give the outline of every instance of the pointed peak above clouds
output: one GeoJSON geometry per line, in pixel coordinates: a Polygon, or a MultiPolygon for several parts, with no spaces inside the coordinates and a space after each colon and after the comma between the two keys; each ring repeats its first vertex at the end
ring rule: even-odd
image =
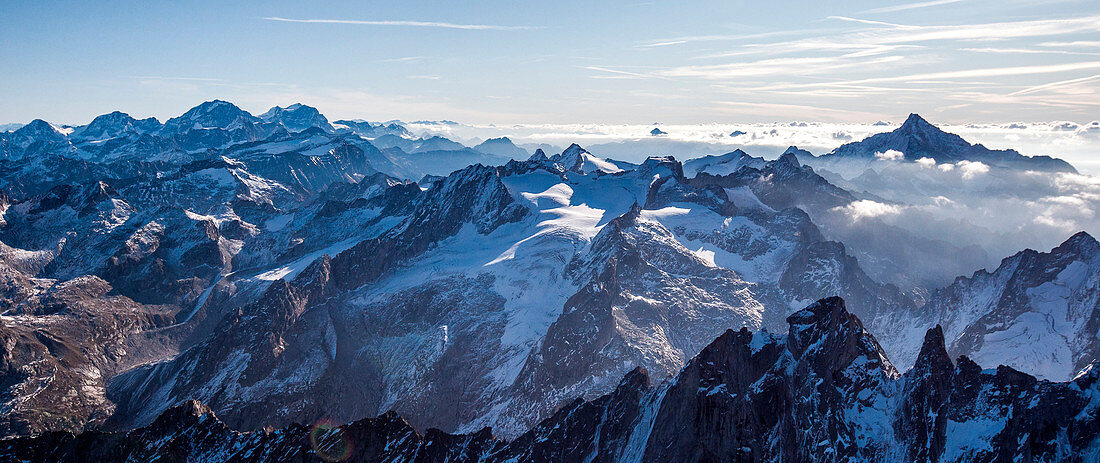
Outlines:
{"type": "Polygon", "coordinates": [[[586,150],[576,143],[572,143],[561,153],[563,156],[567,155],[571,155],[576,153],[587,152],[586,150]]]}
{"type": "Polygon", "coordinates": [[[924,129],[931,128],[936,130],[940,130],[928,122],[918,114],[912,112],[903,123],[900,129],[907,130],[924,129]]]}
{"type": "Polygon", "coordinates": [[[946,132],[914,113],[909,115],[903,124],[895,130],[870,136],[861,141],[848,143],[837,148],[823,157],[830,160],[852,159],[867,160],[875,160],[877,156],[891,151],[903,153],[900,158],[889,160],[914,161],[923,158],[933,159],[938,163],[956,163],[962,161],[981,162],[994,167],[1064,172],[1077,172],[1070,164],[1062,160],[1045,156],[1030,157],[1022,155],[1014,150],[992,150],[980,144],[975,145],[968,142],[958,135],[946,132]]]}

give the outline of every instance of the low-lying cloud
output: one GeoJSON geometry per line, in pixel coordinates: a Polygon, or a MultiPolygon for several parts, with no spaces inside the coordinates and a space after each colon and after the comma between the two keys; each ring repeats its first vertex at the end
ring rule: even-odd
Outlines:
{"type": "Polygon", "coordinates": [[[875,158],[880,160],[893,161],[899,161],[904,159],[904,153],[896,150],[888,150],[884,152],[878,152],[874,153],[875,158]]]}
{"type": "MultiPolygon", "coordinates": [[[[533,124],[496,125],[458,124],[409,124],[409,128],[418,134],[439,135],[472,144],[488,138],[507,136],[517,143],[548,144],[563,147],[575,142],[598,154],[627,161],[639,161],[650,155],[672,155],[682,159],[743,149],[751,155],[774,159],[787,147],[793,145],[817,154],[823,154],[847,142],[857,141],[877,133],[893,130],[900,123],[848,124],[795,121],[745,124],[727,123],[717,124],[533,124]],[[664,133],[661,145],[645,144],[652,141],[649,133],[658,125],[664,133]],[[606,152],[599,152],[599,145],[612,145],[606,152]]],[[[1014,149],[1026,155],[1047,155],[1067,160],[1081,171],[1100,174],[1100,121],[1086,122],[1051,121],[1047,122],[1018,122],[999,124],[940,125],[946,131],[958,134],[972,143],[979,143],[994,149],[1014,149]]],[[[970,172],[978,176],[980,167],[972,167],[970,172]]]]}
{"type": "Polygon", "coordinates": [[[986,267],[995,267],[1000,259],[1027,248],[1045,251],[1054,247],[1076,232],[1083,230],[1100,237],[1100,177],[1084,174],[1039,172],[994,168],[979,162],[937,163],[928,157],[914,161],[877,161],[869,165],[877,175],[858,175],[845,179],[822,167],[817,169],[835,183],[866,197],[832,210],[846,219],[827,221],[840,236],[845,226],[859,227],[861,222],[875,220],[907,231],[919,239],[940,240],[960,247],[978,246],[987,252],[986,267]]]}
{"type": "Polygon", "coordinates": [[[871,200],[858,200],[850,203],[846,206],[835,208],[834,211],[842,213],[848,216],[852,220],[857,221],[870,218],[897,215],[902,211],[901,207],[897,205],[881,203],[871,200]]]}

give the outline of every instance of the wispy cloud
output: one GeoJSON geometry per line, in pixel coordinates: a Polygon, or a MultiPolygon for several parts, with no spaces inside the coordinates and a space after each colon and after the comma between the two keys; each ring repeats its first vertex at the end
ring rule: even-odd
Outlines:
{"type": "Polygon", "coordinates": [[[701,42],[710,42],[733,41],[761,39],[774,37],[806,35],[809,31],[799,30],[781,30],[748,34],[731,34],[727,35],[721,34],[709,35],[687,36],[657,39],[641,43],[636,47],[643,48],[653,48],[701,42]]]}
{"type": "Polygon", "coordinates": [[[851,80],[840,82],[823,82],[799,84],[787,84],[774,86],[769,88],[820,87],[874,83],[893,82],[926,82],[955,79],[962,79],[980,77],[996,77],[1026,75],[1045,74],[1094,69],[1100,69],[1100,61],[1058,64],[984,68],[891,76],[851,80]]]}
{"type": "Polygon", "coordinates": [[[836,15],[826,17],[828,19],[872,25],[886,26],[903,29],[918,29],[920,26],[911,26],[900,24],[881,21],[863,19],[836,15]]]}
{"type": "Polygon", "coordinates": [[[923,8],[931,7],[955,3],[961,2],[963,0],[933,0],[931,1],[919,2],[886,7],[877,8],[863,11],[862,13],[884,13],[902,11],[923,8]]]}
{"type": "MultiPolygon", "coordinates": [[[[861,43],[888,44],[909,43],[943,40],[966,40],[985,41],[1017,38],[1050,36],[1086,32],[1100,31],[1100,16],[1093,15],[1081,17],[1003,22],[966,24],[939,26],[920,26],[885,23],[878,23],[882,28],[842,35],[839,40],[854,40],[861,43]]],[[[870,24],[877,23],[834,15],[832,19],[848,21],[859,21],[870,24]]]]}
{"type": "Polygon", "coordinates": [[[1055,42],[1046,42],[1040,43],[1037,45],[1048,47],[1093,47],[1100,48],[1100,41],[1077,41],[1059,42],[1053,41],[1055,42]]]}
{"type": "Polygon", "coordinates": [[[781,58],[713,65],[680,66],[658,71],[657,75],[669,77],[691,77],[709,79],[729,79],[745,77],[757,77],[787,75],[794,73],[801,75],[819,74],[824,72],[860,66],[867,66],[899,61],[904,58],[897,56],[886,56],[867,60],[844,60],[833,57],[813,57],[781,58]]]}
{"type": "Polygon", "coordinates": [[[593,76],[594,78],[629,79],[645,79],[660,78],[660,76],[627,71],[597,66],[576,66],[583,69],[584,69],[611,74],[610,76],[606,75],[602,76],[593,76]]]}
{"type": "Polygon", "coordinates": [[[806,41],[795,41],[775,44],[748,44],[740,46],[738,50],[734,51],[709,54],[695,57],[695,59],[705,59],[730,58],[739,56],[762,55],[774,55],[807,52],[844,52],[837,57],[848,58],[865,57],[883,54],[906,49],[918,49],[923,47],[916,45],[888,45],[852,42],[806,41]]]}
{"type": "Polygon", "coordinates": [[[393,63],[402,62],[413,62],[421,60],[425,58],[421,56],[406,56],[408,57],[403,57],[383,59],[377,60],[380,62],[389,62],[393,63]]]}
{"type": "Polygon", "coordinates": [[[795,120],[811,115],[815,118],[843,120],[880,120],[886,116],[870,112],[858,111],[851,111],[839,109],[807,105],[793,104],[748,102],[738,101],[720,101],[718,109],[737,114],[764,117],[788,118],[795,120]]]}
{"type": "Polygon", "coordinates": [[[507,31],[541,29],[539,26],[520,26],[473,24],[462,24],[445,22],[425,21],[390,20],[356,20],[334,19],[297,19],[277,17],[265,17],[261,19],[270,21],[296,23],[327,24],[362,25],[375,26],[416,27],[438,28],[468,30],[492,30],[507,31]]]}
{"type": "MultiPolygon", "coordinates": [[[[814,26],[751,34],[720,34],[661,38],[636,44],[636,48],[659,54],[671,46],[699,50],[695,56],[679,56],[658,66],[640,66],[603,62],[584,67],[600,79],[667,79],[688,86],[708,82],[699,92],[711,94],[710,102],[735,97],[738,102],[716,103],[718,111],[777,117],[807,112],[835,119],[857,120],[876,110],[889,111],[886,105],[873,102],[886,95],[898,105],[938,108],[955,114],[954,109],[970,107],[981,113],[995,116],[1007,110],[1054,108],[1047,111],[1078,115],[1100,105],[1100,89],[1093,89],[1098,80],[1088,76],[1100,70],[1099,42],[1092,40],[1076,40],[1100,32],[1100,16],[1093,10],[1069,16],[1045,16],[986,22],[973,15],[958,22],[934,21],[928,25],[908,24],[872,17],[828,16],[814,26]],[[839,99],[863,99],[868,102],[855,107],[866,110],[861,114],[829,110],[839,99]],[[1000,54],[1017,59],[1006,62],[978,54],[1000,54]],[[771,103],[744,102],[766,99],[771,103]]],[[[955,1],[928,1],[878,8],[863,13],[901,11],[959,3],[955,1]]]]}
{"type": "Polygon", "coordinates": [[[666,41],[663,41],[643,44],[638,46],[642,48],[663,47],[667,46],[683,44],[688,43],[688,40],[670,40],[666,41]]]}
{"type": "Polygon", "coordinates": [[[1027,88],[1010,94],[1009,96],[1022,95],[1047,90],[1085,83],[1100,80],[1100,74],[1091,76],[1048,83],[1027,88]]]}
{"type": "Polygon", "coordinates": [[[965,51],[981,53],[1014,54],[1054,54],[1075,55],[1098,56],[1100,52],[1084,52],[1050,49],[1035,49],[1013,48],[996,48],[988,47],[986,48],[961,48],[960,51],[965,51]]]}
{"type": "MultiPolygon", "coordinates": [[[[818,52],[842,52],[853,53],[852,57],[878,55],[902,49],[916,49],[930,42],[949,42],[953,41],[980,42],[1063,35],[1076,33],[1100,31],[1100,16],[1085,17],[951,25],[943,26],[926,26],[901,24],[840,16],[830,16],[826,19],[865,25],[869,27],[846,31],[838,34],[821,34],[794,40],[740,44],[736,50],[705,55],[697,58],[720,58],[755,54],[766,55],[818,52]]],[[[1053,44],[1087,46],[1088,42],[1047,42],[1053,44]]]]}

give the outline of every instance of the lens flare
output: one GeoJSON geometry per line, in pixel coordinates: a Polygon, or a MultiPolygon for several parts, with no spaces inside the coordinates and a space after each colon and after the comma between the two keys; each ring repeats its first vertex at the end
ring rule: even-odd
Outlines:
{"type": "Polygon", "coordinates": [[[310,442],[313,450],[322,460],[330,462],[339,462],[348,459],[352,453],[352,445],[349,439],[345,435],[344,431],[339,425],[332,421],[327,419],[322,419],[313,425],[310,434],[310,442]]]}

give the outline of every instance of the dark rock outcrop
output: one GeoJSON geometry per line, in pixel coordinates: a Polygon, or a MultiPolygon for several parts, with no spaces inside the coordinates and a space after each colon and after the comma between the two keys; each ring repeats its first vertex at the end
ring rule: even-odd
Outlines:
{"type": "Polygon", "coordinates": [[[630,372],[612,393],[591,401],[575,400],[510,443],[497,440],[487,428],[473,434],[453,435],[430,429],[422,434],[392,412],[337,427],[322,421],[312,426],[293,425],[281,429],[244,433],[229,430],[205,405],[189,401],[167,411],[149,426],[126,433],[56,433],[0,441],[0,459],[72,461],[93,456],[102,461],[177,459],[181,461],[383,461],[452,462],[557,461],[561,462],[668,461],[909,461],[932,462],[1022,461],[1094,462],[1100,438],[1100,419],[1094,398],[1100,391],[1100,375],[1094,369],[1066,383],[1046,382],[1005,367],[985,371],[964,356],[952,365],[945,348],[941,329],[928,330],[916,367],[900,376],[858,319],[846,311],[843,300],[829,297],[791,315],[786,336],[729,330],[706,347],[670,382],[653,387],[644,369],[630,372]]]}

